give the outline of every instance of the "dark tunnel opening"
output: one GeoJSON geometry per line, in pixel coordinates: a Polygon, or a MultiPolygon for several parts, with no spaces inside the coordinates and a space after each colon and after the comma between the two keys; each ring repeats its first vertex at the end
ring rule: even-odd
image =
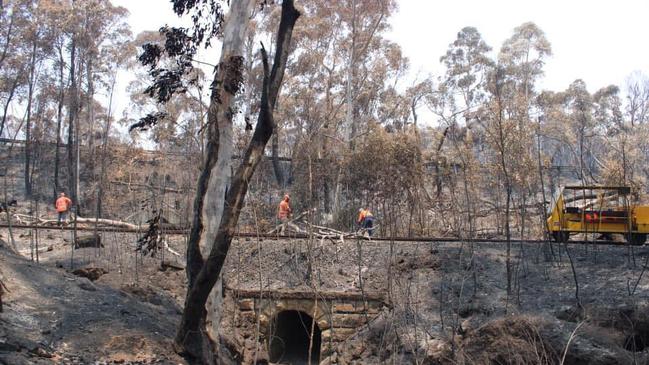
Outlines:
{"type": "MultiPolygon", "coordinates": [[[[270,345],[269,352],[270,362],[284,364],[299,365],[308,364],[310,340],[313,321],[312,317],[302,312],[290,310],[292,311],[282,311],[276,316],[271,324],[269,333],[270,345]]],[[[318,364],[320,359],[321,337],[321,332],[316,323],[313,329],[313,337],[311,355],[311,364],[318,364]]]]}

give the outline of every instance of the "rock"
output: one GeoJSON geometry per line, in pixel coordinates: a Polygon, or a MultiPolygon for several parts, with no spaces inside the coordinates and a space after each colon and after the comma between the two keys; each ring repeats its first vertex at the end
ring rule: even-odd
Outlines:
{"type": "Polygon", "coordinates": [[[85,280],[83,280],[78,284],[79,286],[82,290],[91,291],[96,291],[97,289],[92,282],[87,279],[85,280]]]}
{"type": "Polygon", "coordinates": [[[94,281],[101,277],[103,275],[108,273],[108,271],[102,268],[85,267],[87,268],[82,268],[72,271],[73,274],[77,276],[83,277],[89,279],[90,281],[94,281]]]}
{"type": "Polygon", "coordinates": [[[450,355],[451,351],[449,344],[447,342],[440,339],[433,339],[435,338],[425,341],[425,348],[427,357],[432,360],[439,360],[447,358],[450,355]]]}
{"type": "Polygon", "coordinates": [[[333,352],[331,355],[324,359],[320,362],[320,365],[333,365],[338,364],[338,356],[337,352],[333,352]]]}
{"type": "Polygon", "coordinates": [[[86,236],[78,236],[75,243],[75,248],[91,248],[104,247],[102,243],[101,242],[101,236],[97,235],[90,235],[86,236]]]}
{"type": "Polygon", "coordinates": [[[470,318],[465,320],[460,324],[459,332],[462,334],[464,334],[470,331],[474,327],[471,322],[471,320],[470,318]]]}
{"type": "Polygon", "coordinates": [[[165,260],[163,262],[162,260],[160,267],[160,271],[165,271],[168,269],[170,269],[174,271],[180,271],[185,270],[185,266],[184,265],[169,261],[165,260]]]}
{"type": "Polygon", "coordinates": [[[12,199],[6,203],[3,201],[4,202],[0,202],[0,212],[4,212],[8,210],[10,206],[11,207],[17,207],[17,201],[16,199],[12,199]]]}
{"type": "Polygon", "coordinates": [[[20,350],[20,346],[17,345],[13,343],[3,342],[0,341],[0,352],[15,352],[20,350]]]}
{"type": "Polygon", "coordinates": [[[52,358],[53,356],[54,355],[41,347],[37,347],[33,349],[29,352],[39,357],[46,358],[52,358]]]}

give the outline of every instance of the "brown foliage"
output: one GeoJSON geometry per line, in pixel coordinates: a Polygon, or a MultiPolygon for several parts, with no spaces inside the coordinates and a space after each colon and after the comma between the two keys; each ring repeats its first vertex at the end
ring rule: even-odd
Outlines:
{"type": "Polygon", "coordinates": [[[538,318],[522,316],[515,316],[491,322],[467,334],[466,338],[459,351],[458,356],[459,363],[475,363],[486,364],[490,363],[505,364],[554,364],[558,362],[559,356],[546,340],[541,336],[540,331],[543,325],[543,320],[538,318]]]}

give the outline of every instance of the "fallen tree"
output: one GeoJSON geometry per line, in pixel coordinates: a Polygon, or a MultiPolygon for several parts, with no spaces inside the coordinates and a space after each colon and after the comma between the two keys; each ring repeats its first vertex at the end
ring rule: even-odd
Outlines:
{"type": "MultiPolygon", "coordinates": [[[[318,239],[337,239],[344,243],[344,239],[369,239],[370,237],[365,235],[369,230],[365,228],[362,228],[354,232],[345,232],[331,228],[310,223],[309,221],[305,219],[309,213],[315,212],[315,208],[301,213],[285,223],[279,224],[265,234],[271,234],[279,232],[282,226],[286,224],[288,231],[292,230],[297,234],[301,236],[311,236],[318,239]],[[306,225],[306,228],[301,228],[298,224],[306,225]]],[[[374,230],[378,228],[378,225],[371,228],[374,230]]]]}

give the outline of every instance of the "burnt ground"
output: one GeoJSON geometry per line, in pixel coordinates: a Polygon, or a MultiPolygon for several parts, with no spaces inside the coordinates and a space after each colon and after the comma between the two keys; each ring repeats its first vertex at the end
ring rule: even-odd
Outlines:
{"type": "MultiPolygon", "coordinates": [[[[381,315],[343,344],[324,363],[351,364],[394,363],[446,364],[501,363],[519,364],[560,363],[565,351],[565,364],[649,364],[649,272],[640,277],[649,255],[649,247],[597,246],[569,245],[579,283],[580,306],[576,300],[573,273],[564,247],[525,244],[512,246],[511,295],[507,295],[506,251],[504,244],[416,243],[363,241],[238,239],[233,242],[225,271],[225,282],[228,287],[269,290],[290,288],[383,293],[389,305],[381,315]]],[[[6,248],[0,249],[0,276],[10,290],[5,296],[5,312],[0,315],[0,363],[14,364],[87,363],[184,363],[173,351],[172,341],[184,298],[185,272],[160,266],[163,261],[182,266],[183,258],[168,252],[153,258],[137,256],[134,252],[136,236],[132,234],[102,233],[103,248],[76,249],[73,270],[84,268],[100,276],[93,282],[70,273],[70,232],[55,230],[39,231],[39,264],[31,262],[29,231],[14,231],[22,258],[9,253],[6,248]]],[[[232,327],[230,320],[233,308],[227,300],[223,324],[224,332],[239,349],[246,346],[244,336],[232,327]]],[[[184,254],[183,238],[169,239],[171,249],[184,254]]],[[[8,241],[6,229],[0,231],[3,241],[8,241]]]]}
{"type": "MultiPolygon", "coordinates": [[[[76,249],[73,270],[70,270],[69,232],[50,230],[40,230],[40,264],[30,260],[30,237],[27,231],[15,230],[19,254],[12,253],[9,249],[7,230],[0,230],[0,278],[10,291],[3,296],[4,312],[0,314],[0,364],[182,364],[186,363],[173,351],[173,338],[180,316],[181,307],[173,293],[163,287],[175,289],[182,286],[184,274],[173,271],[162,272],[147,258],[135,266],[133,253],[126,250],[116,251],[105,247],[101,251],[91,248],[76,249]],[[78,268],[103,268],[106,273],[94,281],[71,273],[78,268]],[[154,288],[146,283],[158,283],[154,288]]],[[[114,245],[125,238],[118,235],[105,238],[114,245]]],[[[176,297],[180,299],[184,293],[178,292],[176,297]]]]}
{"type": "Polygon", "coordinates": [[[511,250],[511,294],[507,296],[506,244],[482,243],[477,244],[346,241],[262,241],[248,240],[232,247],[226,282],[233,287],[269,290],[288,287],[306,289],[314,285],[318,290],[363,291],[384,294],[391,308],[341,346],[325,363],[355,364],[372,363],[467,363],[557,364],[565,356],[564,364],[649,364],[649,273],[641,273],[649,257],[649,247],[632,247],[601,245],[568,245],[579,284],[579,301],[577,301],[575,281],[565,246],[541,244],[513,244],[511,250]],[[577,327],[569,346],[565,349],[571,335],[577,327]]]}

